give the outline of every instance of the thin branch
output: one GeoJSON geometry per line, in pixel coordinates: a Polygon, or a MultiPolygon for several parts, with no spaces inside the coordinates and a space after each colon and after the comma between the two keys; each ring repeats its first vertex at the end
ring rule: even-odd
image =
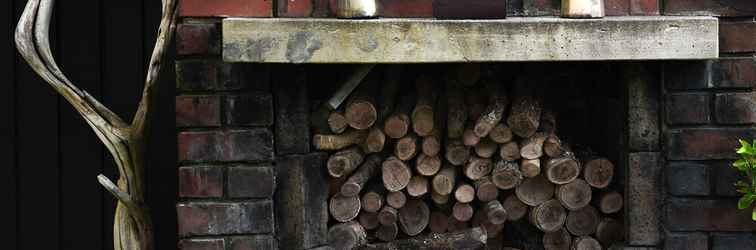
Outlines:
{"type": "Polygon", "coordinates": [[[97,178],[99,183],[116,198],[121,202],[127,206],[127,208],[131,209],[136,206],[133,201],[130,195],[121,189],[116,185],[108,178],[102,174],[97,176],[97,178]]]}

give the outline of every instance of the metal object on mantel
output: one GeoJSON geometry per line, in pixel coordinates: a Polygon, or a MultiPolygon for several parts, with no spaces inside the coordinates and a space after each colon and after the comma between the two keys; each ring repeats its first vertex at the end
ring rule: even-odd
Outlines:
{"type": "Polygon", "coordinates": [[[337,0],[336,16],[340,18],[356,19],[365,18],[375,18],[379,16],[381,11],[381,6],[378,0],[337,0]]]}
{"type": "Polygon", "coordinates": [[[604,5],[604,0],[562,0],[561,7],[561,16],[567,18],[602,18],[605,16],[604,5]]]}

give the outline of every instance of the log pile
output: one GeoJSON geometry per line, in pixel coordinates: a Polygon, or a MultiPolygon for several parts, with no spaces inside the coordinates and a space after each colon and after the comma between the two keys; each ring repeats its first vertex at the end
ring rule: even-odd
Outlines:
{"type": "Polygon", "coordinates": [[[397,89],[399,71],[393,67],[386,71],[382,81],[363,82],[343,108],[328,113],[329,133],[315,133],[313,140],[314,148],[332,152],[325,168],[332,179],[329,205],[331,222],[329,240],[336,249],[389,249],[395,246],[422,248],[419,244],[461,244],[480,245],[480,231],[488,240],[511,237],[502,233],[505,224],[523,220],[530,224],[529,232],[537,232],[544,249],[602,249],[622,239],[621,224],[622,194],[610,188],[614,175],[614,165],[606,158],[574,151],[557,133],[557,115],[546,108],[545,101],[534,87],[519,80],[510,85],[485,74],[464,72],[466,77],[451,77],[443,83],[427,74],[413,77],[414,88],[397,89]],[[428,236],[424,234],[437,234],[460,238],[458,242],[450,242],[450,238],[428,236]],[[372,97],[363,89],[371,89],[380,96],[372,97]],[[459,79],[476,80],[472,83],[460,83],[459,79]]]}

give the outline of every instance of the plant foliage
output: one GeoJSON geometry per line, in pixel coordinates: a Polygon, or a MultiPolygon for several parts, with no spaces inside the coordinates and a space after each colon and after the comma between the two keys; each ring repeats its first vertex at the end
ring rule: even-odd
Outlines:
{"type": "MultiPolygon", "coordinates": [[[[741,145],[736,151],[741,157],[731,165],[747,177],[747,181],[739,181],[735,183],[735,185],[737,192],[742,193],[743,197],[738,202],[738,209],[748,209],[756,200],[756,175],[753,174],[756,173],[756,139],[754,139],[751,144],[744,140],[740,140],[741,145]]],[[[754,207],[752,211],[752,220],[756,221],[756,207],[754,207]]]]}

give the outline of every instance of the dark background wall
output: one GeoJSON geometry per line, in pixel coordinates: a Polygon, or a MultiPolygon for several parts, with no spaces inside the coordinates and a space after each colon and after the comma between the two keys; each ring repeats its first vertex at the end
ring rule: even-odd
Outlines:
{"type": "MultiPolygon", "coordinates": [[[[9,0],[0,2],[0,58],[4,61],[0,70],[0,210],[0,227],[3,232],[1,249],[112,249],[112,223],[116,201],[97,184],[96,175],[102,172],[114,180],[118,175],[110,156],[78,114],[26,65],[16,52],[12,39],[16,22],[25,4],[26,0],[9,0]]],[[[53,50],[60,65],[74,83],[88,91],[129,122],[137,107],[160,16],[160,0],[107,1],[93,0],[72,1],[58,1],[55,11],[52,32],[53,50]]],[[[176,154],[175,150],[174,93],[173,72],[165,72],[160,84],[147,158],[148,198],[155,221],[157,249],[175,249],[176,154]]],[[[166,66],[167,71],[173,71],[173,63],[166,66]]]]}

